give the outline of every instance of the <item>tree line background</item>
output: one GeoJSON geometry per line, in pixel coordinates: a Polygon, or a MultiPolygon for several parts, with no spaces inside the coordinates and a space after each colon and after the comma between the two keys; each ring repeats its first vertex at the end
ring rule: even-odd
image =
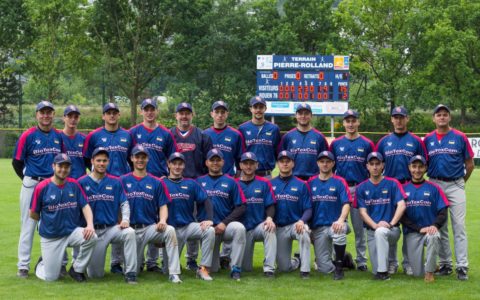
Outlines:
{"type": "MultiPolygon", "coordinates": [[[[168,125],[173,125],[172,113],[176,104],[184,100],[192,103],[197,115],[194,123],[203,129],[212,122],[207,114],[213,101],[221,98],[231,106],[230,122],[236,126],[249,118],[248,100],[255,92],[256,54],[297,54],[318,55],[345,54],[351,56],[350,106],[363,113],[362,130],[383,131],[390,129],[388,113],[393,106],[404,105],[412,112],[412,130],[430,131],[432,127],[430,113],[435,104],[444,103],[456,110],[455,125],[468,132],[478,132],[479,124],[476,120],[480,90],[480,0],[468,0],[232,0],[1,0],[0,5],[0,127],[20,127],[18,113],[33,116],[30,105],[46,98],[58,105],[73,103],[100,112],[102,101],[117,101],[129,106],[131,110],[124,111],[123,125],[127,126],[137,122],[139,100],[161,94],[168,99],[161,109],[161,119],[168,125]],[[26,105],[20,111],[19,104],[26,105]]],[[[82,120],[84,128],[92,128],[101,123],[98,113],[96,118],[82,120]]],[[[316,126],[329,130],[328,120],[318,118],[316,126]]],[[[279,118],[280,125],[292,126],[292,118],[279,118]]]]}

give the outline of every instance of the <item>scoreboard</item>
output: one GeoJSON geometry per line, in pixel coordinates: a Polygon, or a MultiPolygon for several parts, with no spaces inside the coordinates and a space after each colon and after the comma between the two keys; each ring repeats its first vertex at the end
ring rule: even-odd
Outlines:
{"type": "Polygon", "coordinates": [[[257,79],[256,94],[267,100],[267,114],[274,115],[289,115],[294,114],[296,106],[301,102],[309,102],[315,115],[341,115],[348,109],[349,89],[349,56],[303,56],[281,55],[257,55],[257,79]]]}

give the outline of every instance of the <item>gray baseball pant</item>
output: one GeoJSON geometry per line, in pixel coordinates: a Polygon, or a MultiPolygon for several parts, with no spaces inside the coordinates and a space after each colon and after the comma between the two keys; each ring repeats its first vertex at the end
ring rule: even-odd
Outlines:
{"type": "Polygon", "coordinates": [[[347,221],[344,225],[344,230],[338,234],[334,232],[331,226],[323,226],[312,230],[312,237],[314,248],[315,258],[317,266],[319,272],[324,273],[330,273],[334,271],[335,267],[332,261],[332,245],[346,245],[347,239],[347,235],[350,231],[347,221]]]}
{"type": "Polygon", "coordinates": [[[226,226],[225,232],[221,235],[215,235],[215,242],[213,252],[212,264],[211,269],[212,272],[217,272],[220,267],[219,255],[220,251],[220,244],[223,242],[231,242],[232,246],[231,258],[230,267],[237,266],[235,267],[241,268],[242,263],[245,249],[246,237],[246,230],[244,226],[239,222],[234,221],[230,223],[226,226]]]}
{"type": "Polygon", "coordinates": [[[59,278],[64,253],[67,247],[73,247],[78,246],[80,249],[77,257],[72,266],[75,271],[80,273],[84,273],[92,256],[97,239],[96,235],[92,236],[89,240],[84,240],[83,233],[84,228],[78,227],[68,236],[57,238],[47,238],[41,237],[41,245],[42,261],[37,266],[35,271],[38,278],[48,281],[53,281],[59,278]]]}
{"type": "Polygon", "coordinates": [[[267,231],[264,228],[264,223],[262,222],[253,229],[246,232],[246,237],[245,252],[242,265],[242,270],[247,271],[253,271],[253,262],[254,246],[256,241],[263,241],[264,245],[264,255],[263,272],[275,272],[275,263],[277,248],[277,244],[276,233],[267,231]]]}
{"type": "Polygon", "coordinates": [[[107,247],[111,243],[117,243],[117,245],[123,246],[125,257],[125,273],[129,273],[133,272],[136,273],[137,269],[137,251],[135,231],[130,227],[123,229],[122,230],[118,224],[104,229],[97,229],[96,232],[98,239],[93,252],[92,258],[87,268],[88,277],[103,277],[105,272],[105,260],[107,247]]]}
{"type": "Polygon", "coordinates": [[[22,183],[22,187],[20,193],[20,204],[21,228],[18,247],[18,261],[17,265],[18,269],[23,269],[30,270],[31,253],[33,242],[35,230],[37,223],[37,221],[29,217],[30,211],[30,207],[31,201],[35,186],[40,182],[35,180],[28,176],[24,176],[22,183]]]}
{"type": "Polygon", "coordinates": [[[277,227],[276,231],[277,241],[277,267],[280,272],[289,272],[294,270],[295,268],[292,263],[291,257],[292,253],[292,244],[293,240],[298,240],[299,246],[301,264],[300,269],[301,272],[310,272],[310,231],[307,225],[304,225],[304,231],[302,234],[298,234],[295,229],[295,224],[292,224],[280,227],[277,227]]]}
{"type": "MultiPolygon", "coordinates": [[[[449,202],[449,206],[450,218],[452,226],[454,239],[454,248],[457,268],[462,267],[468,268],[468,244],[465,226],[466,210],[466,205],[465,182],[463,178],[457,180],[452,182],[431,179],[431,181],[438,184],[444,192],[449,202]]],[[[440,229],[440,237],[441,237],[439,253],[439,262],[440,266],[447,266],[452,267],[452,254],[449,241],[448,228],[448,221],[440,229]]]]}
{"type": "Polygon", "coordinates": [[[413,276],[423,276],[425,272],[435,272],[436,268],[436,258],[438,254],[440,243],[440,235],[438,232],[433,235],[417,233],[418,232],[412,232],[405,235],[407,251],[410,259],[409,261],[413,271],[413,276]],[[424,262],[424,254],[425,256],[425,265],[424,262]],[[426,250],[425,252],[424,246],[426,246],[426,250]]]}
{"type": "Polygon", "coordinates": [[[152,243],[165,243],[165,247],[169,262],[168,263],[168,270],[170,275],[177,275],[181,273],[180,268],[178,248],[178,244],[175,232],[175,230],[172,226],[168,225],[165,231],[161,232],[157,231],[156,224],[152,224],[144,228],[139,228],[135,230],[136,235],[137,247],[137,273],[139,273],[141,265],[143,267],[144,252],[146,245],[152,243]]]}
{"type": "MultiPolygon", "coordinates": [[[[351,219],[353,230],[355,236],[356,260],[357,266],[366,266],[367,264],[366,249],[367,251],[366,238],[366,234],[364,224],[359,212],[359,209],[351,207],[350,212],[351,219]]],[[[355,195],[356,186],[349,187],[351,195],[355,195]]]]}
{"type": "Polygon", "coordinates": [[[375,230],[367,230],[367,239],[369,251],[369,254],[372,266],[372,271],[375,275],[378,272],[387,272],[388,270],[389,251],[390,247],[395,247],[400,236],[400,227],[395,227],[390,229],[383,227],[381,227],[375,230]]]}
{"type": "MultiPolygon", "coordinates": [[[[193,240],[196,241],[200,241],[201,246],[202,257],[200,265],[210,268],[212,264],[213,251],[215,240],[215,231],[213,227],[210,227],[203,231],[200,226],[200,223],[193,222],[185,226],[176,228],[175,229],[178,242],[178,251],[179,257],[186,243],[193,240]]],[[[168,256],[166,252],[165,248],[163,248],[163,257],[165,267],[168,263],[168,256]]]]}

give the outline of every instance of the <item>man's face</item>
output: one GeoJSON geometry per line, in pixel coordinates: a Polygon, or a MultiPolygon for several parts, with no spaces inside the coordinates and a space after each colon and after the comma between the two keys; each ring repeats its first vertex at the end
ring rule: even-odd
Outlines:
{"type": "Polygon", "coordinates": [[[437,127],[444,127],[448,126],[451,120],[451,118],[450,114],[447,110],[443,109],[440,109],[438,112],[433,115],[433,121],[437,127]]]}
{"type": "Polygon", "coordinates": [[[106,122],[104,123],[112,126],[114,126],[118,125],[120,117],[120,112],[116,110],[112,109],[110,110],[109,110],[103,114],[102,119],[106,122]]]}
{"type": "Polygon", "coordinates": [[[296,117],[297,123],[301,126],[308,126],[310,123],[312,118],[312,114],[309,110],[303,109],[296,113],[296,117]]]}
{"type": "Polygon", "coordinates": [[[147,155],[143,153],[139,153],[135,155],[130,156],[133,163],[135,170],[142,171],[146,170],[147,165],[148,161],[149,160],[147,155]]]}
{"type": "Polygon", "coordinates": [[[193,114],[190,110],[184,109],[176,113],[176,117],[177,123],[179,127],[190,127],[192,123],[193,115],[193,114]]]}
{"type": "Polygon", "coordinates": [[[407,116],[399,115],[395,115],[391,116],[391,121],[393,125],[395,132],[405,132],[407,129],[407,125],[409,121],[409,119],[407,116]]]}
{"type": "Polygon", "coordinates": [[[282,157],[279,161],[278,159],[278,165],[280,172],[285,173],[290,173],[293,169],[294,165],[294,161],[286,157],[282,157]]]}
{"type": "Polygon", "coordinates": [[[206,161],[206,165],[210,172],[214,173],[218,173],[217,174],[222,172],[222,169],[224,165],[224,160],[217,156],[215,156],[207,160],[206,161]]]}
{"type": "Polygon", "coordinates": [[[57,179],[64,180],[69,176],[71,169],[71,164],[67,163],[61,163],[59,164],[53,164],[54,175],[57,179]]]}
{"type": "Polygon", "coordinates": [[[229,112],[223,108],[222,109],[221,107],[214,110],[210,113],[213,120],[215,124],[223,125],[225,124],[228,117],[229,112]]]}
{"type": "Polygon", "coordinates": [[[106,154],[102,153],[99,153],[101,154],[97,154],[93,159],[92,157],[91,161],[93,168],[97,173],[101,174],[105,174],[109,163],[109,158],[106,154]]]}
{"type": "Polygon", "coordinates": [[[53,109],[46,107],[36,112],[36,118],[39,125],[42,126],[48,127],[52,126],[55,113],[55,112],[53,109]]]}
{"type": "Polygon", "coordinates": [[[156,121],[158,114],[158,110],[153,107],[154,106],[148,105],[141,111],[141,112],[144,121],[148,123],[152,123],[156,121]]]}
{"type": "Polygon", "coordinates": [[[316,161],[321,173],[326,174],[330,174],[335,164],[335,162],[326,157],[323,157],[316,161]]]}
{"type": "Polygon", "coordinates": [[[409,165],[409,170],[412,176],[412,179],[416,180],[414,181],[419,181],[423,179],[425,172],[426,174],[427,166],[425,165],[420,161],[416,161],[409,165]]]}
{"type": "Polygon", "coordinates": [[[381,176],[384,166],[383,162],[375,158],[372,158],[367,164],[367,169],[369,172],[371,176],[376,177],[381,176]]]}
{"type": "Polygon", "coordinates": [[[354,134],[352,133],[357,133],[360,123],[359,119],[356,118],[352,116],[350,117],[348,117],[343,120],[343,125],[347,133],[354,134]]]}
{"type": "Polygon", "coordinates": [[[170,173],[173,177],[178,178],[183,176],[183,172],[185,168],[185,162],[181,159],[175,159],[172,161],[168,162],[168,167],[170,171],[170,173]]]}
{"type": "Polygon", "coordinates": [[[243,173],[248,176],[254,175],[256,170],[258,166],[258,162],[256,162],[252,160],[246,160],[242,162],[240,162],[240,167],[243,173]]]}
{"type": "Polygon", "coordinates": [[[266,106],[260,103],[258,103],[250,107],[250,112],[252,113],[252,117],[257,120],[262,120],[264,119],[264,115],[266,110],[266,106]]]}
{"type": "Polygon", "coordinates": [[[75,112],[72,112],[63,117],[63,118],[65,125],[66,128],[76,129],[80,120],[80,116],[79,114],[75,112]]]}

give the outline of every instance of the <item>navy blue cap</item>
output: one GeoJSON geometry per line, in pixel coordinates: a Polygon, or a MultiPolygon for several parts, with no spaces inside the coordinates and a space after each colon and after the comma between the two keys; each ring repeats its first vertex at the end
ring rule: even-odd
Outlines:
{"type": "Polygon", "coordinates": [[[409,160],[409,164],[411,164],[417,161],[423,162],[421,163],[425,165],[427,164],[425,163],[427,163],[425,158],[421,155],[416,155],[410,158],[412,159],[409,160]]]}
{"type": "Polygon", "coordinates": [[[294,160],[294,157],[292,153],[288,151],[284,150],[280,152],[277,157],[277,160],[279,160],[284,157],[286,157],[290,159],[290,160],[294,160]]]}
{"type": "Polygon", "coordinates": [[[251,98],[249,104],[250,102],[250,106],[254,106],[256,104],[262,104],[266,106],[266,102],[262,97],[258,96],[255,96],[251,98]]]}
{"type": "Polygon", "coordinates": [[[53,110],[55,110],[54,106],[51,102],[44,100],[40,102],[39,102],[36,107],[36,111],[39,111],[43,109],[44,108],[49,108],[53,110]]]}
{"type": "Polygon", "coordinates": [[[156,110],[157,108],[157,101],[153,99],[149,98],[145,99],[144,99],[141,104],[141,109],[144,110],[147,106],[151,106],[155,108],[156,110]]]}
{"type": "Polygon", "coordinates": [[[358,111],[350,109],[349,109],[344,113],[343,118],[344,119],[345,119],[349,117],[359,118],[359,114],[358,111]]]}
{"type": "Polygon", "coordinates": [[[402,106],[398,106],[398,107],[393,108],[391,112],[391,116],[399,115],[404,116],[408,116],[408,112],[406,108],[402,106]]]}
{"type": "Polygon", "coordinates": [[[382,162],[383,162],[383,157],[381,153],[377,152],[371,152],[367,157],[367,162],[368,162],[373,159],[377,159],[382,162]]]}
{"type": "Polygon", "coordinates": [[[222,159],[224,159],[224,156],[221,150],[214,148],[210,150],[207,154],[207,159],[209,160],[214,157],[216,156],[222,159]]]}
{"type": "Polygon", "coordinates": [[[333,161],[335,160],[333,153],[329,151],[322,151],[322,153],[321,151],[317,157],[317,160],[321,160],[320,159],[325,157],[328,158],[333,161]]]}
{"type": "Polygon", "coordinates": [[[228,111],[228,107],[227,103],[222,100],[221,100],[214,102],[211,109],[212,111],[218,108],[223,108],[228,111]]]}
{"type": "Polygon", "coordinates": [[[66,116],[71,113],[76,113],[81,114],[80,111],[77,106],[73,105],[68,105],[64,110],[64,116],[66,116]]]}
{"type": "Polygon", "coordinates": [[[300,111],[301,110],[307,110],[311,112],[312,112],[311,106],[307,103],[302,103],[298,104],[295,111],[296,111],[296,113],[300,111]]]}
{"type": "Polygon", "coordinates": [[[258,160],[256,156],[253,152],[246,152],[242,154],[240,161],[241,162],[249,160],[253,161],[258,162],[258,160]]]}
{"type": "Polygon", "coordinates": [[[106,154],[108,158],[109,157],[109,153],[107,149],[103,147],[99,147],[95,149],[94,150],[91,157],[93,158],[99,154],[106,154]]]}
{"type": "Polygon", "coordinates": [[[175,152],[173,153],[169,156],[168,161],[170,162],[176,159],[179,159],[183,161],[184,162],[186,161],[184,156],[183,154],[178,152],[175,152]]]}
{"type": "Polygon", "coordinates": [[[103,108],[103,113],[105,113],[110,110],[115,110],[119,112],[120,111],[118,105],[115,103],[107,103],[103,108]]]}
{"type": "Polygon", "coordinates": [[[193,108],[192,108],[191,104],[184,102],[180,103],[179,103],[176,108],[176,112],[178,112],[182,110],[190,110],[188,111],[193,112],[193,108]]]}
{"type": "Polygon", "coordinates": [[[71,165],[72,163],[70,158],[67,154],[63,153],[60,153],[56,155],[54,159],[54,164],[58,164],[67,163],[71,165]]]}
{"type": "Polygon", "coordinates": [[[435,108],[433,112],[433,114],[435,114],[442,109],[446,110],[450,115],[450,111],[451,112],[448,106],[442,104],[438,104],[435,108]]]}
{"type": "Polygon", "coordinates": [[[149,154],[147,149],[142,145],[140,144],[138,144],[132,149],[131,154],[131,155],[135,155],[134,156],[138,154],[143,153],[147,155],[148,156],[149,154]]]}

